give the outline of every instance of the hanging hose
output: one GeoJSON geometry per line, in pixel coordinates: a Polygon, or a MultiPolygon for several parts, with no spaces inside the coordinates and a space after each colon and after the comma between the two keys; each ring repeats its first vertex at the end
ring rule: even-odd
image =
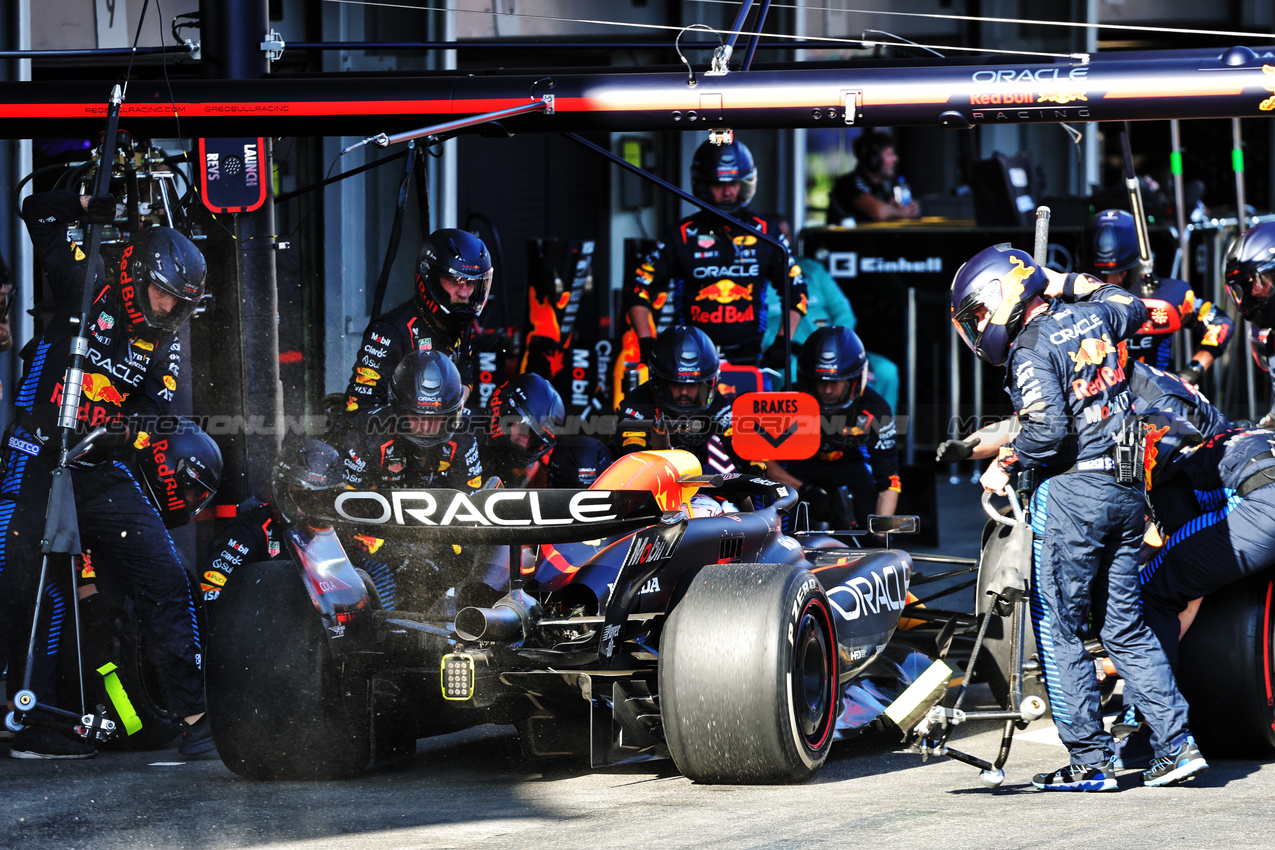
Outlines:
{"type": "Polygon", "coordinates": [[[392,266],[397,254],[402,235],[403,219],[409,190],[417,158],[417,147],[415,141],[411,141],[408,148],[405,172],[399,191],[396,211],[386,252],[379,278],[376,285],[371,315],[375,317],[381,315],[383,302],[392,266]]]}

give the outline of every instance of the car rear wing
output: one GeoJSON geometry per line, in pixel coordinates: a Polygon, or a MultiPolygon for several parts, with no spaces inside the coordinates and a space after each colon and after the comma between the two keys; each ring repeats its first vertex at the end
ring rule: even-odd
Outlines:
{"type": "Polygon", "coordinates": [[[571,489],[490,489],[470,493],[452,489],[396,489],[388,490],[294,491],[293,498],[309,523],[326,522],[341,526],[355,527],[384,538],[446,544],[488,544],[495,545],[575,542],[612,536],[656,523],[664,516],[650,491],[571,489]]]}

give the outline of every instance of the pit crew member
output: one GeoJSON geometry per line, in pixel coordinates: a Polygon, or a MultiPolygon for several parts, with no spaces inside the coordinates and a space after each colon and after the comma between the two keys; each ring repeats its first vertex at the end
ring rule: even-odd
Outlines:
{"type": "MultiPolygon", "coordinates": [[[[68,225],[76,221],[113,222],[115,199],[54,190],[27,197],[22,211],[37,254],[48,276],[55,311],[44,333],[29,343],[15,403],[15,418],[6,435],[6,472],[0,492],[0,536],[6,542],[0,556],[0,645],[10,647],[11,682],[21,682],[36,592],[45,594],[31,685],[40,700],[56,705],[55,658],[60,639],[74,639],[60,628],[74,600],[61,569],[52,569],[53,581],[44,588],[37,587],[41,563],[40,545],[52,471],[59,461],[60,437],[57,423],[72,338],[77,334],[86,271],[92,293],[83,381],[83,400],[76,415],[86,429],[113,422],[113,435],[72,469],[82,545],[92,553],[97,572],[121,575],[131,584],[143,632],[151,648],[168,709],[182,718],[182,755],[208,755],[214,747],[205,712],[200,642],[189,581],[163,521],[138,484],[130,443],[145,436],[128,425],[134,419],[167,414],[179,378],[180,346],[175,332],[191,316],[203,292],[206,270],[203,256],[184,235],[168,227],[152,227],[137,233],[108,272],[102,257],[89,258],[70,237],[68,225]]],[[[88,758],[96,753],[85,741],[51,730],[28,726],[16,736],[10,755],[20,758],[88,758]]]]}
{"type": "Polygon", "coordinates": [[[465,231],[454,229],[440,229],[431,234],[419,248],[413,298],[372,319],[365,331],[346,392],[345,413],[365,411],[387,404],[389,396],[388,384],[391,372],[410,351],[440,351],[452,357],[466,385],[473,389],[475,362],[470,337],[489,294],[494,270],[489,252],[481,239],[465,231]]]}
{"type": "Polygon", "coordinates": [[[1195,295],[1188,282],[1169,278],[1143,277],[1138,272],[1140,260],[1136,223],[1132,215],[1124,210],[1110,209],[1098,213],[1086,224],[1082,237],[1081,267],[1083,271],[1109,283],[1120,285],[1142,298],[1148,309],[1149,319],[1127,344],[1132,357],[1163,370],[1172,370],[1172,335],[1181,328],[1189,328],[1196,347],[1189,363],[1178,374],[1196,384],[1225,348],[1233,333],[1233,321],[1212,302],[1197,303],[1195,295]]]}
{"type": "Polygon", "coordinates": [[[1275,222],[1263,222],[1249,230],[1233,244],[1227,255],[1225,266],[1225,279],[1228,292],[1238,308],[1250,324],[1254,356],[1272,381],[1272,409],[1259,420],[1260,427],[1275,428],[1275,367],[1275,336],[1269,332],[1275,325],[1275,301],[1271,297],[1275,279],[1275,222]]]}
{"type": "MultiPolygon", "coordinates": [[[[663,420],[669,423],[668,434],[672,448],[688,451],[698,457],[705,474],[746,472],[751,466],[736,456],[731,445],[732,420],[730,403],[717,390],[720,362],[716,348],[705,332],[695,327],[676,325],[657,339],[649,362],[651,378],[625,397],[619,411],[620,420],[663,420]]],[[[648,449],[653,445],[651,433],[645,430],[625,430],[621,425],[618,450],[622,454],[648,449]]]]}
{"type": "Polygon", "coordinates": [[[814,331],[805,341],[797,361],[797,390],[814,395],[820,406],[822,437],[818,452],[807,460],[767,461],[767,477],[796,488],[810,508],[812,521],[836,529],[852,527],[866,528],[869,514],[893,515],[901,489],[895,424],[890,407],[876,391],[867,387],[868,359],[861,342],[854,332],[842,326],[825,326],[814,331]],[[844,487],[852,501],[848,506],[840,488],[844,487]]]}
{"type": "Polygon", "coordinates": [[[566,420],[565,406],[560,394],[545,378],[537,374],[528,373],[516,376],[498,388],[492,398],[489,426],[480,445],[485,474],[498,477],[504,486],[518,488],[530,486],[544,468],[544,458],[554,450],[558,434],[566,420]]]}
{"type": "MultiPolygon", "coordinates": [[[[751,152],[740,140],[721,145],[705,142],[696,151],[690,168],[693,195],[777,240],[784,246],[782,250],[707,211],[699,211],[666,230],[623,294],[623,308],[638,339],[643,361],[649,366],[655,334],[653,309],[665,289],[670,293],[678,323],[701,328],[719,348],[723,359],[732,364],[759,366],[767,321],[766,290],[772,287],[781,292],[785,279],[789,280],[792,308],[787,316],[790,337],[806,310],[806,291],[799,267],[793,260],[785,236],[765,219],[746,211],[756,191],[757,169],[751,152]]],[[[767,352],[767,364],[782,370],[784,356],[777,345],[767,352]]]]}
{"type": "Polygon", "coordinates": [[[1132,403],[1120,341],[1134,334],[1147,318],[1146,305],[1122,289],[1085,276],[1056,274],[1036,264],[1030,256],[1003,244],[981,251],[957,271],[952,286],[951,317],[960,336],[981,360],[1006,367],[1006,386],[1023,429],[988,468],[981,481],[984,489],[1004,495],[1012,473],[1037,468],[1042,480],[1031,500],[1031,519],[1035,535],[1032,611],[1056,728],[1071,757],[1071,763],[1054,772],[1033,777],[1033,786],[1047,790],[1088,791],[1114,790],[1113,739],[1103,728],[1093,661],[1079,637],[1095,599],[1106,600],[1100,637],[1121,674],[1136,690],[1152,730],[1156,760],[1142,778],[1153,787],[1180,781],[1208,768],[1187,728],[1187,709],[1162,649],[1141,616],[1136,560],[1144,528],[1143,470],[1117,467],[1118,446],[1132,403]]]}

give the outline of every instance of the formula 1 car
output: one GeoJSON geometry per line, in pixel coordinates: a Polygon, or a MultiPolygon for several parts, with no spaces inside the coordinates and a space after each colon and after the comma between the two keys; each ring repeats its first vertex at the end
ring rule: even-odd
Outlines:
{"type": "MultiPolygon", "coordinates": [[[[223,592],[210,640],[207,680],[210,719],[221,758],[235,773],[255,779],[339,778],[412,756],[417,738],[488,722],[515,723],[529,754],[585,754],[596,767],[670,755],[684,775],[701,782],[777,783],[807,780],[823,765],[834,738],[873,720],[931,665],[929,656],[892,640],[908,601],[913,560],[902,550],[857,548],[811,533],[805,545],[782,531],[782,520],[797,504],[796,492],[772,481],[747,475],[703,475],[693,454],[667,450],[635,452],[618,460],[587,490],[422,490],[317,492],[298,502],[307,517],[286,532],[292,559],[241,566],[223,592]],[[372,580],[348,559],[339,535],[349,533],[422,541],[459,554],[477,547],[510,546],[509,590],[490,605],[464,605],[476,584],[461,585],[454,615],[447,595],[416,601],[399,592],[393,609],[384,608],[372,580]],[[702,509],[693,496],[710,492],[742,507],[737,513],[702,509]],[[524,565],[522,546],[539,545],[538,556],[524,565]]],[[[869,529],[885,536],[916,529],[916,517],[874,517],[869,529]]]]}

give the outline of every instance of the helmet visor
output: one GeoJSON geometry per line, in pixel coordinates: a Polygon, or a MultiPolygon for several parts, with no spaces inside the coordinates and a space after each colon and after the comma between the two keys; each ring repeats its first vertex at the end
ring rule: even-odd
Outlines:
{"type": "Polygon", "coordinates": [[[436,278],[437,298],[440,308],[449,313],[466,316],[477,316],[485,306],[490,290],[494,269],[489,269],[476,277],[454,274],[441,274],[436,278]]]}
{"type": "Polygon", "coordinates": [[[145,289],[138,295],[138,304],[149,327],[165,333],[173,333],[193,315],[198,305],[198,299],[190,300],[172,292],[166,284],[161,285],[160,278],[148,269],[145,289]]]}
{"type": "Polygon", "coordinates": [[[713,380],[685,383],[657,379],[653,382],[657,399],[668,411],[694,413],[708,406],[712,398],[714,384],[713,380]]]}

